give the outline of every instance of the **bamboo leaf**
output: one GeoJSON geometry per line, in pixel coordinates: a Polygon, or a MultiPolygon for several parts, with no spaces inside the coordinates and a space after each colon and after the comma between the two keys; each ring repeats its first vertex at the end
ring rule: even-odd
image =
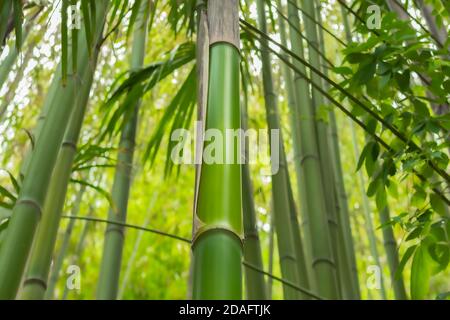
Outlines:
{"type": "Polygon", "coordinates": [[[14,7],[13,5],[14,11],[14,25],[16,37],[16,47],[18,51],[22,48],[23,31],[22,27],[23,23],[23,16],[22,5],[22,1],[15,0],[17,1],[13,1],[14,7]]]}
{"type": "Polygon", "coordinates": [[[437,213],[442,216],[446,216],[447,215],[447,211],[446,206],[440,197],[434,194],[430,194],[430,203],[433,210],[437,213]]]}
{"type": "Polygon", "coordinates": [[[428,252],[426,243],[421,243],[415,252],[411,268],[411,298],[415,300],[425,299],[428,293],[429,287],[429,281],[431,277],[431,271],[430,258],[428,252]]]}
{"type": "Polygon", "coordinates": [[[69,45],[68,40],[68,24],[67,26],[68,18],[68,12],[69,0],[62,0],[61,15],[61,55],[62,55],[61,59],[62,81],[63,85],[65,85],[67,81],[67,77],[68,71],[67,67],[68,63],[68,49],[69,45]]]}
{"type": "Polygon", "coordinates": [[[92,23],[90,15],[89,4],[89,0],[81,0],[81,11],[83,15],[83,21],[84,27],[86,34],[87,47],[89,51],[89,55],[91,55],[92,51],[93,37],[92,27],[92,23]]]}
{"type": "Polygon", "coordinates": [[[8,26],[9,18],[12,7],[12,0],[4,0],[0,1],[0,48],[3,47],[5,40],[7,30],[8,26]]]}
{"type": "Polygon", "coordinates": [[[145,0],[135,0],[135,1],[131,9],[131,14],[127,31],[127,37],[131,37],[130,36],[133,30],[134,25],[138,16],[141,3],[141,1],[147,1],[145,0]]]}
{"type": "Polygon", "coordinates": [[[403,271],[406,264],[412,256],[414,253],[417,247],[417,245],[413,245],[407,249],[400,262],[395,272],[394,278],[396,279],[400,279],[402,276],[403,271]]]}
{"type": "Polygon", "coordinates": [[[112,207],[116,207],[113,204],[113,202],[110,193],[104,189],[99,186],[97,186],[84,180],[75,179],[71,178],[70,181],[70,182],[82,185],[90,188],[96,191],[104,197],[112,207]]]}

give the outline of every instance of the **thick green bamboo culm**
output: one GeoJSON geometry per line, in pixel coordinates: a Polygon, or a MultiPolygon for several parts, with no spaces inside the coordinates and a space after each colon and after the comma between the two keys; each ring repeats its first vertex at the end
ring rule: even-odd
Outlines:
{"type": "MultiPolygon", "coordinates": [[[[77,84],[75,103],[75,108],[72,114],[58,157],[52,176],[47,196],[43,210],[43,215],[35,236],[34,244],[20,297],[22,299],[43,299],[45,295],[52,258],[55,245],[61,216],[63,209],[69,182],[72,170],[73,161],[76,154],[76,147],[87,105],[97,62],[98,52],[99,47],[95,46],[94,52],[91,58],[82,62],[87,65],[76,72],[81,78],[81,83],[77,84]]],[[[97,26],[96,35],[97,43],[100,43],[106,14],[106,7],[104,12],[99,11],[97,18],[97,26]]]]}
{"type": "MultiPolygon", "coordinates": [[[[139,99],[130,110],[130,115],[125,121],[120,140],[119,146],[118,157],[112,190],[112,199],[113,207],[109,208],[108,219],[112,221],[122,222],[126,222],[127,211],[131,182],[134,151],[138,120],[139,108],[141,102],[139,99]]],[[[124,228],[116,225],[108,224],[106,229],[102,259],[97,290],[97,299],[116,299],[118,293],[124,238],[125,233],[124,228]]],[[[146,42],[150,12],[150,4],[148,0],[141,1],[139,11],[139,15],[134,33],[131,61],[131,70],[137,70],[143,66],[145,56],[146,42]]]]}
{"type": "MultiPolygon", "coordinates": [[[[344,175],[341,160],[341,154],[336,115],[333,108],[328,112],[329,120],[328,133],[330,142],[331,154],[333,161],[333,170],[336,184],[335,184],[338,218],[340,229],[344,242],[344,253],[348,262],[347,267],[351,275],[351,281],[349,290],[350,294],[347,298],[354,299],[360,299],[360,290],[354,244],[352,233],[346,188],[344,182],[344,175]]],[[[318,48],[323,52],[326,52],[324,33],[323,28],[318,28],[319,44],[318,48]]],[[[322,25],[321,6],[320,2],[316,2],[316,15],[315,20],[322,25]]],[[[321,59],[322,71],[328,78],[328,70],[325,66],[325,60],[321,59]]],[[[327,83],[323,81],[323,86],[328,92],[330,89],[327,83]]]]}
{"type": "MultiPolygon", "coordinates": [[[[62,97],[62,90],[57,90],[60,88],[61,76],[61,69],[59,64],[48,90],[36,124],[32,132],[33,137],[34,141],[37,141],[39,137],[45,122],[46,118],[54,100],[59,101],[62,97]]],[[[23,181],[25,177],[27,171],[32,157],[33,151],[30,145],[22,161],[19,174],[21,180],[23,181]]]]}
{"type": "MultiPolygon", "coordinates": [[[[331,242],[331,238],[324,199],[322,174],[321,169],[318,150],[316,144],[316,135],[314,119],[314,112],[311,104],[309,87],[305,79],[300,74],[295,73],[294,79],[295,99],[299,111],[300,143],[302,158],[298,160],[302,166],[301,172],[305,182],[305,191],[307,194],[307,220],[310,237],[309,242],[311,246],[310,250],[317,292],[320,296],[330,299],[337,299],[339,296],[339,289],[337,279],[336,266],[331,242]]],[[[303,45],[301,39],[296,33],[300,29],[300,23],[295,0],[288,1],[289,32],[292,50],[298,56],[303,57],[303,45]]],[[[292,62],[298,70],[306,73],[304,65],[296,60],[292,62]]]]}
{"type": "MultiPolygon", "coordinates": [[[[256,224],[257,220],[253,198],[253,189],[248,161],[248,144],[246,140],[245,145],[245,162],[242,166],[242,197],[244,236],[244,260],[254,266],[261,270],[264,270],[261,251],[260,239],[256,224]]],[[[262,273],[258,272],[253,269],[246,267],[245,270],[246,288],[247,300],[266,300],[268,294],[264,276],[262,273]]],[[[241,109],[242,124],[243,130],[247,130],[248,126],[247,105],[247,100],[245,97],[241,109]]]]}
{"type": "MultiPolygon", "coordinates": [[[[242,299],[242,239],[243,235],[242,218],[242,188],[241,166],[236,160],[232,163],[207,163],[203,160],[199,180],[199,186],[196,210],[194,214],[194,226],[192,246],[193,260],[193,288],[192,299],[242,299]]],[[[239,49],[239,6],[237,0],[209,0],[207,10],[210,45],[210,60],[207,109],[205,129],[216,129],[224,138],[226,129],[237,130],[241,128],[241,121],[239,91],[239,64],[240,60],[239,49]]],[[[235,156],[235,160],[239,159],[239,144],[234,141],[226,141],[223,148],[216,152],[222,152],[224,158],[231,153],[235,156]]],[[[208,140],[204,144],[205,153],[208,146],[208,140]]]]}
{"type": "MultiPolygon", "coordinates": [[[[49,110],[49,114],[43,126],[31,157],[20,194],[13,211],[8,229],[8,233],[0,252],[0,299],[11,299],[15,298],[25,266],[35,232],[43,211],[43,207],[58,154],[72,112],[74,108],[74,99],[78,75],[69,75],[67,85],[59,84],[60,100],[54,100],[49,110]]],[[[84,74],[88,66],[88,56],[84,40],[79,46],[79,68],[76,74],[84,74]]],[[[107,1],[101,1],[97,7],[98,11],[106,15],[106,9],[107,1]]],[[[35,281],[40,282],[41,278],[35,281]]]]}
{"type": "MultiPolygon", "coordinates": [[[[267,121],[269,132],[269,139],[271,148],[271,160],[278,162],[277,166],[278,170],[276,173],[272,172],[272,193],[274,216],[274,223],[277,237],[280,267],[283,278],[293,283],[296,283],[303,287],[308,288],[308,283],[300,283],[300,275],[306,273],[306,269],[303,256],[299,258],[295,245],[300,243],[295,241],[294,228],[299,228],[298,222],[296,226],[292,224],[291,215],[292,208],[289,195],[287,164],[283,145],[277,101],[277,96],[274,89],[270,56],[267,47],[267,40],[261,39],[261,51],[263,86],[267,121]],[[278,136],[272,137],[272,131],[278,131],[278,136]],[[274,137],[279,141],[273,140],[274,137]],[[303,261],[298,261],[302,258],[303,261]]],[[[262,32],[267,33],[266,17],[264,4],[264,0],[257,0],[257,8],[259,27],[262,32]]],[[[302,298],[296,290],[287,286],[283,286],[284,299],[297,299],[302,298]]]]}

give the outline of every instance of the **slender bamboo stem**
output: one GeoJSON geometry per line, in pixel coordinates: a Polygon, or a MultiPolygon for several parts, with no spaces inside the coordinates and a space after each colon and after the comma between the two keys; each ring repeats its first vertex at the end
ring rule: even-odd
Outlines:
{"type": "MultiPolygon", "coordinates": [[[[52,269],[49,277],[48,284],[45,294],[45,299],[52,299],[54,294],[54,290],[58,279],[70,240],[75,223],[76,219],[71,219],[68,223],[61,245],[60,249],[57,255],[51,268],[52,269]]],[[[77,194],[72,210],[71,215],[76,216],[79,214],[82,198],[85,192],[86,186],[81,186],[77,194]]]]}
{"type": "MultiPolygon", "coordinates": [[[[299,160],[302,166],[302,175],[305,181],[305,191],[308,192],[307,201],[307,210],[311,249],[312,267],[314,271],[317,288],[319,294],[324,297],[334,299],[339,297],[339,292],[336,274],[336,269],[335,260],[331,243],[330,231],[328,226],[326,208],[323,199],[323,182],[318,150],[316,144],[316,136],[314,114],[310,98],[310,93],[308,85],[306,81],[301,75],[296,72],[294,77],[295,101],[299,108],[300,144],[303,157],[299,160]]],[[[303,57],[303,45],[300,39],[294,35],[296,30],[300,30],[300,22],[294,1],[288,3],[288,15],[290,23],[290,37],[292,50],[298,57],[303,57]]],[[[304,74],[306,74],[305,66],[296,59],[293,63],[295,67],[304,74]]]]}
{"type": "MultiPolygon", "coordinates": [[[[305,246],[304,245],[306,267],[309,275],[313,274],[312,268],[311,245],[311,237],[308,223],[307,206],[307,195],[304,178],[302,175],[301,159],[303,158],[302,153],[302,149],[300,145],[301,140],[300,136],[301,134],[299,126],[300,112],[299,107],[295,99],[294,85],[293,76],[290,68],[286,63],[282,63],[282,68],[287,97],[292,135],[294,154],[294,162],[296,174],[296,180],[298,196],[298,200],[300,204],[301,209],[300,211],[302,219],[301,227],[303,231],[305,246]]],[[[284,46],[287,46],[287,38],[285,25],[283,20],[279,18],[279,30],[281,42],[284,46]]],[[[309,282],[311,288],[316,288],[314,277],[310,277],[309,282]]],[[[281,1],[277,0],[277,4],[280,11],[282,7],[281,1]]],[[[290,60],[287,54],[284,54],[285,59],[290,60]]]]}
{"type": "MultiPolygon", "coordinates": [[[[372,216],[369,201],[365,191],[365,181],[364,176],[361,169],[358,173],[359,182],[359,186],[362,199],[362,204],[365,220],[365,227],[367,235],[369,242],[370,252],[373,258],[376,265],[382,271],[382,266],[380,262],[377,246],[377,242],[375,233],[375,229],[372,222],[373,217],[372,216]]],[[[350,121],[351,128],[352,134],[352,140],[356,162],[357,162],[360,155],[360,151],[358,145],[356,130],[353,123],[350,121]]],[[[384,301],[387,297],[383,278],[381,273],[381,296],[384,301]]]]}
{"type": "MultiPolygon", "coordinates": [[[[274,221],[273,214],[273,207],[274,206],[270,205],[270,224],[269,245],[269,261],[268,272],[272,274],[273,272],[274,251],[275,241],[274,235],[275,231],[274,221]]],[[[267,295],[270,301],[272,299],[273,283],[272,278],[269,278],[267,287],[268,291],[267,295]]]]}
{"type": "MultiPolygon", "coordinates": [[[[90,226],[89,221],[85,221],[84,225],[83,226],[79,240],[75,249],[75,254],[71,255],[69,260],[69,264],[74,264],[75,262],[79,265],[80,265],[83,252],[85,248],[85,243],[87,235],[88,235],[89,227],[90,226]]],[[[61,300],[66,300],[70,291],[69,286],[65,285],[63,293],[61,297],[61,300]]],[[[87,216],[87,218],[91,218],[94,212],[93,206],[89,206],[89,212],[87,216]]]]}
{"type": "Polygon", "coordinates": [[[384,246],[386,251],[390,272],[391,278],[391,283],[393,287],[396,300],[408,300],[404,283],[402,276],[396,277],[397,270],[399,265],[399,257],[397,244],[392,227],[389,223],[390,219],[389,207],[387,205],[384,209],[379,212],[380,216],[380,223],[384,226],[382,229],[384,242],[384,246]]]}
{"type": "MultiPolygon", "coordinates": [[[[272,157],[272,161],[278,161],[279,171],[272,174],[272,193],[274,213],[274,219],[276,231],[281,271],[284,278],[293,283],[298,283],[302,286],[308,287],[308,283],[300,283],[300,276],[306,275],[306,270],[304,258],[298,256],[298,252],[296,246],[302,244],[299,238],[297,242],[293,228],[299,229],[298,222],[294,216],[294,222],[291,218],[292,210],[292,205],[289,192],[289,180],[287,168],[287,163],[284,149],[280,123],[280,118],[277,103],[277,96],[274,89],[271,67],[271,62],[266,40],[261,39],[261,53],[263,73],[263,83],[267,121],[269,132],[272,157]],[[274,142],[271,132],[276,129],[280,134],[275,138],[279,140],[274,142]],[[274,155],[278,155],[280,159],[274,159],[274,155]],[[274,146],[279,148],[275,151],[274,146]],[[303,262],[299,260],[303,258],[303,262]]],[[[266,19],[264,4],[263,0],[257,0],[258,19],[260,28],[263,32],[267,32],[266,19]]],[[[283,290],[285,299],[299,299],[298,292],[287,286],[283,286],[283,290]]],[[[303,277],[303,280],[307,279],[307,277],[303,277]]]]}
{"type": "MultiPolygon", "coordinates": [[[[315,115],[315,120],[317,144],[321,166],[323,183],[323,192],[327,211],[329,227],[330,227],[334,257],[337,264],[338,278],[341,290],[341,293],[344,298],[353,298],[351,271],[349,265],[348,253],[346,249],[341,224],[339,220],[338,202],[336,198],[335,189],[335,175],[333,161],[333,154],[331,151],[331,142],[328,135],[329,129],[326,120],[322,115],[325,113],[321,109],[325,107],[325,101],[324,97],[319,90],[313,88],[312,92],[313,104],[315,115]]],[[[319,47],[319,39],[316,25],[303,13],[305,31],[308,41],[309,62],[315,69],[321,69],[320,57],[313,53],[315,48],[319,47]]],[[[303,11],[314,18],[315,12],[314,1],[306,1],[302,0],[301,4],[303,11]]],[[[314,82],[323,85],[322,79],[318,74],[312,73],[311,78],[314,82]]]]}
{"type": "MultiPolygon", "coordinates": [[[[125,121],[119,145],[118,157],[112,192],[111,191],[113,207],[109,209],[108,219],[114,221],[125,222],[126,220],[132,172],[134,149],[137,129],[139,106],[141,101],[139,99],[130,110],[130,115],[125,121]]],[[[97,299],[116,299],[117,297],[124,239],[124,229],[116,225],[108,225],[106,230],[103,253],[97,290],[97,299]]],[[[144,62],[148,24],[150,15],[149,8],[149,1],[141,1],[137,23],[134,35],[131,62],[131,67],[133,70],[141,68],[144,62]]]]}
{"type": "MultiPolygon", "coordinates": [[[[253,265],[260,269],[263,269],[263,264],[259,234],[257,228],[257,220],[253,198],[253,188],[250,175],[250,170],[248,162],[248,144],[246,140],[245,151],[245,162],[242,166],[242,184],[244,240],[244,259],[253,265]]],[[[267,290],[264,275],[250,268],[245,268],[246,287],[247,299],[252,300],[267,300],[267,290]]],[[[248,130],[247,99],[245,98],[243,102],[244,106],[242,108],[242,126],[244,130],[248,130]]]]}
{"type": "MultiPolygon", "coordinates": [[[[336,210],[338,214],[339,231],[343,240],[343,252],[342,257],[347,261],[342,265],[348,270],[343,270],[344,274],[344,280],[348,277],[351,281],[347,284],[349,293],[348,298],[353,299],[360,299],[360,293],[355,254],[348,205],[348,201],[344,181],[344,175],[341,160],[340,146],[336,116],[333,108],[328,113],[329,118],[328,135],[328,139],[330,143],[332,164],[334,174],[336,201],[336,210]]],[[[322,28],[318,28],[319,48],[326,53],[324,34],[322,28]]],[[[316,2],[316,18],[319,24],[322,24],[321,9],[320,3],[316,2]]],[[[327,78],[328,76],[328,70],[321,60],[322,71],[327,78]]],[[[330,88],[324,80],[322,85],[325,90],[329,92],[330,88]]]]}
{"type": "MultiPolygon", "coordinates": [[[[120,288],[118,292],[118,300],[121,300],[128,284],[129,279],[133,265],[135,261],[144,233],[144,230],[140,230],[137,235],[135,243],[133,247],[132,253],[128,261],[127,265],[120,288]]],[[[151,216],[152,216],[154,205],[157,198],[158,193],[154,193],[152,197],[148,206],[147,213],[145,218],[144,225],[146,227],[149,225],[151,216]]]]}
{"type": "MultiPolygon", "coordinates": [[[[32,251],[21,294],[21,299],[43,299],[47,288],[48,278],[54,249],[56,242],[57,234],[66,196],[68,185],[72,171],[72,167],[76,152],[76,148],[88,102],[90,92],[97,63],[99,48],[97,45],[91,60],[79,61],[88,65],[87,68],[81,69],[78,74],[81,78],[80,88],[76,88],[75,108],[72,114],[69,125],[65,134],[54,170],[51,179],[48,192],[43,210],[43,215],[35,236],[34,247],[32,251]]],[[[98,27],[96,35],[97,43],[100,42],[102,34],[104,21],[106,13],[99,13],[97,19],[98,27]]]]}
{"type": "MultiPolygon", "coordinates": [[[[32,41],[29,45],[24,56],[20,63],[20,64],[17,68],[15,76],[6,94],[3,98],[4,99],[0,107],[0,123],[4,121],[3,117],[6,112],[8,107],[13,99],[16,92],[18,86],[23,77],[26,68],[33,54],[33,51],[36,46],[36,41],[32,41]]],[[[3,73],[6,73],[6,79],[10,69],[8,70],[3,70],[3,63],[0,67],[0,90],[2,86],[2,80],[3,73]]],[[[7,61],[10,57],[8,55],[6,59],[7,61]]],[[[3,62],[8,64],[8,61],[3,62]]],[[[11,63],[11,69],[13,64],[11,63]]],[[[12,50],[17,50],[16,48],[12,50]]]]}
{"type": "MultiPolygon", "coordinates": [[[[25,266],[35,232],[43,211],[44,202],[50,183],[53,169],[56,163],[58,153],[66,131],[70,116],[74,108],[74,99],[77,80],[76,75],[71,75],[66,85],[60,84],[58,91],[62,91],[61,100],[52,102],[47,120],[43,126],[31,158],[19,197],[14,207],[8,230],[8,234],[0,252],[0,299],[11,299],[15,298],[25,266]]],[[[88,55],[83,41],[79,51],[80,57],[78,74],[85,74],[88,64],[88,55]]],[[[102,1],[98,11],[105,17],[107,1],[102,1]]],[[[33,281],[45,286],[40,278],[33,281]]]]}

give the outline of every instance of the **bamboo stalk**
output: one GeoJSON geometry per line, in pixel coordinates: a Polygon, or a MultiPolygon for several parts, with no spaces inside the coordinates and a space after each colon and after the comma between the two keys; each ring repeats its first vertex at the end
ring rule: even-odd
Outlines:
{"type": "MultiPolygon", "coordinates": [[[[338,215],[339,231],[343,240],[343,258],[347,260],[343,267],[347,269],[345,277],[351,280],[348,284],[348,298],[353,299],[360,299],[360,293],[359,282],[357,272],[356,259],[349,214],[347,194],[344,182],[344,174],[342,168],[340,146],[336,116],[333,108],[328,113],[329,118],[328,135],[331,150],[332,164],[334,175],[336,199],[336,208],[338,215]]],[[[318,28],[319,48],[324,52],[326,52],[325,42],[323,28],[318,28]]],[[[316,2],[316,18],[318,23],[322,25],[321,8],[320,3],[316,2]]],[[[327,78],[328,76],[328,70],[325,66],[325,62],[321,58],[322,71],[327,78]]],[[[325,90],[329,92],[330,88],[324,80],[322,85],[325,90]]]]}
{"type": "MultiPolygon", "coordinates": [[[[82,254],[85,248],[85,241],[88,234],[90,224],[89,221],[85,221],[83,228],[80,235],[78,243],[75,249],[75,254],[70,257],[71,258],[69,263],[72,264],[76,262],[74,261],[78,261],[77,264],[80,265],[82,254]]],[[[66,300],[69,293],[70,288],[66,285],[65,284],[61,300],[66,300]]],[[[89,206],[89,212],[87,216],[88,219],[92,217],[94,210],[92,206],[89,206]]]]}
{"type": "MultiPolygon", "coordinates": [[[[118,292],[118,300],[121,300],[128,284],[130,274],[135,260],[144,234],[144,230],[139,230],[136,239],[135,243],[133,247],[132,253],[128,261],[127,265],[120,288],[118,292]]],[[[148,206],[147,212],[144,223],[144,227],[148,227],[156,199],[158,194],[154,193],[152,197],[148,206]]]]}
{"type": "MultiPolygon", "coordinates": [[[[141,102],[139,99],[130,110],[129,118],[125,117],[126,121],[123,128],[119,145],[118,157],[112,190],[112,201],[113,205],[110,209],[108,215],[109,220],[121,222],[126,222],[127,210],[131,181],[134,151],[137,128],[139,108],[141,102]]],[[[118,291],[122,257],[124,238],[124,228],[116,225],[108,225],[105,234],[103,253],[97,290],[97,299],[116,299],[118,291]]],[[[143,64],[145,55],[147,32],[150,14],[149,10],[150,6],[149,1],[141,1],[138,20],[134,35],[131,62],[131,68],[134,70],[141,68],[143,64]]]]}
{"type": "MultiPolygon", "coordinates": [[[[80,85],[80,90],[76,95],[75,109],[72,114],[69,125],[65,134],[54,170],[52,176],[47,196],[43,210],[43,216],[35,236],[34,247],[32,251],[21,294],[21,299],[43,299],[46,291],[51,262],[67,191],[68,185],[72,171],[73,160],[76,154],[76,148],[87,106],[98,56],[99,47],[97,46],[95,52],[91,61],[85,61],[83,62],[90,65],[79,74],[82,78],[80,85]]],[[[105,14],[100,13],[97,18],[99,26],[103,26],[103,22],[105,18],[105,14]]],[[[103,27],[97,29],[97,43],[100,43],[103,27]]]]}
{"type": "Polygon", "coordinates": [[[396,300],[406,300],[408,299],[403,279],[403,276],[396,277],[396,273],[399,265],[399,257],[397,243],[394,235],[392,226],[388,224],[390,220],[389,206],[387,206],[379,212],[380,216],[380,223],[384,226],[382,229],[385,251],[386,249],[387,258],[389,266],[391,278],[391,283],[393,287],[396,300]]]}
{"type": "MultiPolygon", "coordinates": [[[[307,280],[304,257],[299,257],[296,245],[301,245],[300,239],[296,239],[295,229],[299,230],[298,222],[295,218],[291,220],[292,214],[292,205],[289,192],[289,180],[287,168],[287,163],[284,149],[280,123],[280,118],[277,103],[277,96],[274,89],[271,67],[271,62],[269,52],[267,48],[267,40],[261,39],[261,49],[260,47],[263,72],[263,84],[267,122],[269,131],[271,150],[272,156],[274,153],[273,146],[278,146],[278,151],[279,159],[271,159],[279,162],[279,168],[278,172],[272,175],[272,194],[274,213],[274,219],[276,231],[280,263],[280,266],[283,278],[291,282],[296,283],[304,287],[308,287],[308,283],[300,283],[300,276],[302,276],[302,280],[307,280]],[[271,134],[272,130],[279,130],[278,141],[273,141],[271,134]],[[297,221],[297,225],[292,223],[297,221]]],[[[258,20],[261,31],[267,33],[266,18],[264,4],[262,0],[257,1],[258,20]]],[[[283,286],[284,298],[289,299],[308,298],[305,296],[299,296],[298,292],[287,286],[283,286]]]]}
{"type": "MultiPolygon", "coordinates": [[[[300,145],[301,141],[301,134],[299,126],[300,112],[298,104],[296,102],[295,97],[293,76],[289,67],[286,63],[282,63],[282,68],[287,97],[293,143],[294,155],[294,162],[296,174],[296,180],[298,196],[298,200],[300,204],[302,221],[301,226],[304,235],[303,239],[305,244],[304,249],[305,253],[304,253],[307,271],[309,275],[313,274],[312,268],[311,245],[311,237],[307,212],[307,196],[304,178],[302,174],[301,159],[303,158],[302,153],[302,149],[300,145]]],[[[280,39],[283,46],[287,46],[287,41],[286,28],[283,19],[279,18],[279,27],[280,39]]],[[[316,288],[314,277],[310,277],[309,282],[311,288],[316,288]]],[[[282,8],[281,1],[277,0],[277,4],[280,11],[282,8]]],[[[290,60],[288,54],[283,54],[286,60],[290,60]]]]}
{"type": "MultiPolygon", "coordinates": [[[[275,241],[274,236],[275,230],[273,214],[273,207],[271,203],[270,208],[270,224],[269,245],[269,262],[268,271],[271,275],[273,273],[274,251],[275,241]]],[[[268,293],[267,295],[269,300],[273,299],[272,298],[273,284],[273,279],[269,276],[267,288],[268,289],[268,293]]]]}
{"type": "MultiPolygon", "coordinates": [[[[253,198],[253,189],[248,161],[248,144],[246,140],[245,151],[245,162],[242,166],[242,190],[243,204],[242,202],[243,212],[244,242],[244,260],[262,270],[264,269],[263,264],[261,250],[260,240],[257,228],[257,220],[253,198]]],[[[264,275],[250,268],[245,268],[246,290],[248,300],[267,300],[267,290],[264,275]]],[[[242,110],[242,125],[244,130],[248,130],[247,97],[244,98],[242,110]]]]}
{"type": "MultiPolygon", "coordinates": [[[[2,246],[0,253],[0,299],[11,299],[15,298],[25,266],[35,232],[43,211],[43,207],[46,195],[49,188],[52,172],[56,163],[57,157],[69,120],[69,116],[74,108],[74,98],[77,80],[75,76],[71,76],[65,87],[60,82],[58,90],[61,94],[61,99],[52,103],[49,111],[49,115],[42,128],[30,161],[20,194],[13,211],[8,230],[8,234],[2,246]]],[[[88,64],[88,57],[84,42],[80,47],[79,74],[85,74],[88,64]]],[[[102,16],[106,15],[106,6],[100,6],[104,10],[102,16]]],[[[34,283],[40,283],[42,279],[36,279],[34,283]]],[[[102,4],[107,3],[102,0],[102,4]]]]}
{"type": "MultiPolygon", "coordinates": [[[[323,193],[327,196],[324,197],[328,216],[328,221],[331,233],[334,256],[337,266],[339,284],[341,289],[341,293],[344,298],[354,298],[352,286],[352,280],[347,249],[345,245],[344,237],[342,233],[342,226],[340,222],[338,203],[335,192],[335,173],[333,161],[333,154],[331,151],[331,143],[328,132],[329,132],[328,124],[321,114],[323,115],[321,108],[325,108],[325,101],[324,97],[319,90],[313,88],[312,92],[313,104],[315,115],[315,121],[317,136],[317,145],[321,165],[323,184],[323,193]]],[[[303,11],[305,32],[308,42],[309,61],[311,65],[317,69],[321,69],[320,56],[313,53],[315,48],[319,48],[319,38],[316,26],[307,16],[315,17],[315,12],[314,1],[301,1],[303,11]]],[[[321,77],[317,73],[312,73],[311,78],[314,82],[323,85],[321,77]]]]}
{"type": "MultiPolygon", "coordinates": [[[[58,279],[70,240],[75,223],[76,219],[71,219],[68,224],[61,244],[60,249],[54,261],[54,263],[51,267],[51,272],[49,277],[48,284],[45,294],[45,299],[52,299],[54,294],[54,290],[58,279]]],[[[71,215],[76,216],[79,214],[82,198],[85,192],[86,186],[81,186],[76,196],[72,210],[71,215]]]]}
{"type": "MultiPolygon", "coordinates": [[[[359,170],[358,175],[360,192],[361,194],[363,211],[365,219],[365,227],[369,243],[370,252],[373,258],[376,265],[382,271],[382,266],[380,262],[377,246],[375,231],[372,221],[373,218],[371,212],[369,201],[365,191],[365,181],[364,176],[361,170],[359,170]]],[[[355,158],[357,163],[358,159],[360,155],[360,151],[358,147],[358,143],[356,133],[356,129],[352,121],[350,121],[355,158]]],[[[382,299],[386,300],[387,299],[382,272],[381,274],[381,295],[382,299]]]]}
{"type": "MultiPolygon", "coordinates": [[[[303,156],[300,160],[302,167],[302,175],[305,180],[305,191],[308,192],[307,203],[308,226],[309,226],[311,239],[309,240],[311,247],[312,267],[314,271],[318,293],[325,298],[335,299],[339,297],[339,289],[336,274],[336,269],[335,260],[331,243],[331,237],[327,217],[326,209],[323,198],[323,182],[318,150],[316,144],[316,136],[314,118],[314,114],[309,94],[309,88],[305,79],[299,74],[295,73],[294,81],[295,87],[295,100],[299,108],[300,137],[301,139],[300,144],[303,156]]],[[[303,45],[299,37],[296,36],[296,30],[300,30],[300,24],[295,2],[291,0],[288,4],[288,10],[290,37],[292,50],[298,57],[303,57],[303,45]]],[[[301,72],[306,74],[305,66],[296,59],[292,64],[301,72]]]]}
{"type": "MultiPolygon", "coordinates": [[[[193,262],[193,299],[242,299],[242,189],[241,164],[206,163],[203,160],[200,174],[196,209],[194,213],[194,226],[192,246],[193,262]]],[[[226,129],[236,130],[241,128],[239,93],[239,8],[237,0],[222,1],[218,0],[209,0],[207,12],[210,44],[210,64],[208,86],[208,96],[205,129],[217,129],[224,138],[226,129]]],[[[226,156],[231,153],[237,156],[239,148],[233,141],[227,141],[223,149],[217,151],[226,156]]],[[[207,146],[206,142],[203,147],[207,146]]]]}
{"type": "MultiPolygon", "coordinates": [[[[16,92],[18,86],[23,77],[26,68],[32,56],[34,48],[36,47],[36,41],[32,41],[34,42],[30,43],[22,60],[19,66],[17,67],[15,76],[13,80],[10,85],[6,94],[3,98],[3,102],[0,106],[0,123],[4,121],[3,117],[6,112],[9,105],[12,101],[16,92]]],[[[2,87],[2,85],[5,81],[18,55],[16,51],[15,57],[13,59],[8,55],[5,60],[0,67],[0,90],[2,87]],[[8,61],[9,59],[14,61],[8,61]]],[[[15,47],[12,51],[17,50],[15,47]]]]}

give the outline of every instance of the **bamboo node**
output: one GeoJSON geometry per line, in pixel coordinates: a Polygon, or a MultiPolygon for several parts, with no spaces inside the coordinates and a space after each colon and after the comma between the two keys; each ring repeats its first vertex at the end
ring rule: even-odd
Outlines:
{"type": "Polygon", "coordinates": [[[244,245],[244,237],[238,232],[231,227],[227,225],[219,224],[215,224],[205,225],[204,223],[204,225],[195,229],[194,228],[194,233],[192,243],[192,247],[194,247],[197,240],[202,236],[203,236],[208,233],[214,232],[218,232],[223,231],[231,234],[238,239],[242,249],[243,249],[244,245]]]}
{"type": "Polygon", "coordinates": [[[330,265],[334,268],[335,268],[335,264],[334,261],[328,258],[318,258],[314,259],[312,263],[312,267],[315,267],[316,264],[322,263],[326,263],[330,265]]]}
{"type": "Polygon", "coordinates": [[[45,291],[47,289],[47,285],[46,281],[40,278],[36,277],[31,277],[29,278],[28,278],[24,281],[24,285],[31,284],[37,284],[43,287],[45,291]]]}
{"type": "Polygon", "coordinates": [[[16,205],[22,205],[20,204],[27,205],[34,207],[37,211],[39,219],[41,218],[42,214],[42,208],[38,202],[34,200],[28,199],[19,199],[16,203],[16,205]]]}

